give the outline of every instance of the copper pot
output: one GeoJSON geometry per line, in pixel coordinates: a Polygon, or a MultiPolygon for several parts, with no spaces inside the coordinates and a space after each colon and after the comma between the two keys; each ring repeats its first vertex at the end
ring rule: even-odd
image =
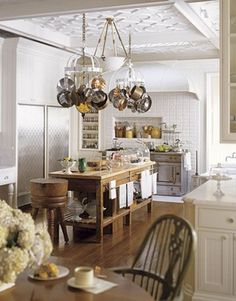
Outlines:
{"type": "Polygon", "coordinates": [[[81,103],[77,106],[76,107],[76,108],[79,112],[83,114],[88,113],[90,112],[92,107],[91,106],[90,104],[86,103],[81,103]]]}
{"type": "Polygon", "coordinates": [[[135,86],[131,89],[130,96],[132,99],[137,101],[137,100],[141,99],[144,93],[144,87],[140,86],[141,87],[137,86],[135,86]]]}

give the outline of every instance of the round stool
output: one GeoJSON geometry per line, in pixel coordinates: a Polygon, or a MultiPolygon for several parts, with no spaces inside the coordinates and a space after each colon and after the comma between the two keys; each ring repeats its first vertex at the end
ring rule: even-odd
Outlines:
{"type": "Polygon", "coordinates": [[[39,178],[30,180],[30,187],[32,204],[32,216],[35,220],[37,216],[40,209],[46,209],[48,218],[48,231],[50,235],[53,242],[58,242],[59,236],[58,238],[59,225],[60,223],[66,244],[69,240],[65,223],[64,218],[64,211],[67,199],[68,185],[68,181],[64,179],[46,178],[39,178]]]}

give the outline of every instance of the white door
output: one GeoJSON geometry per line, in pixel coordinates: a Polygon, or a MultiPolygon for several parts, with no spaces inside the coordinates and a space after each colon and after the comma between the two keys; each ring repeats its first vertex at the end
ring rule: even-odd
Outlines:
{"type": "Polygon", "coordinates": [[[205,291],[215,293],[232,294],[233,288],[233,234],[229,233],[217,232],[199,231],[198,241],[197,264],[198,273],[197,286],[199,291],[205,291]]]}

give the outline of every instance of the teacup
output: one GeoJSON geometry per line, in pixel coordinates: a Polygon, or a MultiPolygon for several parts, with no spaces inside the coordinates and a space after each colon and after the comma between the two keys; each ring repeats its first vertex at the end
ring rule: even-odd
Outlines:
{"type": "Polygon", "coordinates": [[[79,266],[81,267],[76,267],[74,271],[75,283],[76,285],[80,286],[89,287],[93,285],[94,281],[94,270],[92,267],[86,266],[79,266]]]}

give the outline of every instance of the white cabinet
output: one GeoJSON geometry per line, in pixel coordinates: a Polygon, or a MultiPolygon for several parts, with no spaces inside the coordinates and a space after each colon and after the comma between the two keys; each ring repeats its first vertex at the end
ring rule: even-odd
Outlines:
{"type": "Polygon", "coordinates": [[[185,216],[194,226],[197,233],[198,244],[195,254],[194,265],[191,272],[186,279],[184,287],[185,289],[186,300],[201,301],[236,301],[236,215],[236,207],[225,206],[221,205],[218,206],[215,204],[211,206],[204,204],[194,204],[194,201],[189,198],[187,202],[185,198],[185,216]]]}
{"type": "Polygon", "coordinates": [[[236,49],[236,9],[235,0],[221,0],[221,98],[221,142],[232,143],[236,142],[236,55],[235,57],[236,49]]]}
{"type": "Polygon", "coordinates": [[[15,39],[16,44],[17,76],[16,80],[17,84],[17,99],[19,103],[52,104],[57,105],[57,93],[56,86],[59,79],[63,77],[64,71],[64,67],[68,58],[69,54],[60,50],[24,39],[15,39]]]}
{"type": "Polygon", "coordinates": [[[233,260],[233,234],[225,232],[198,231],[198,247],[197,266],[199,270],[198,277],[198,290],[207,292],[215,294],[229,294],[232,290],[232,276],[233,268],[232,264],[233,260]]]}

